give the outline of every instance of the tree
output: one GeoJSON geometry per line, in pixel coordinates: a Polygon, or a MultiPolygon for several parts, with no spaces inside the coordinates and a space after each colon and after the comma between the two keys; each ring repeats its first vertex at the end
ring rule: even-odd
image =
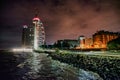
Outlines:
{"type": "Polygon", "coordinates": [[[116,50],[120,49],[120,37],[117,38],[112,40],[107,43],[107,45],[108,49],[113,50],[114,50],[118,49],[116,50]]]}

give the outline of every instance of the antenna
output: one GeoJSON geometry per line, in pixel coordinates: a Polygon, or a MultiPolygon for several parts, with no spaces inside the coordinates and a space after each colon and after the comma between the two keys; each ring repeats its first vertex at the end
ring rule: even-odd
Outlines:
{"type": "Polygon", "coordinates": [[[39,13],[38,8],[35,8],[35,17],[38,17],[39,13]]]}

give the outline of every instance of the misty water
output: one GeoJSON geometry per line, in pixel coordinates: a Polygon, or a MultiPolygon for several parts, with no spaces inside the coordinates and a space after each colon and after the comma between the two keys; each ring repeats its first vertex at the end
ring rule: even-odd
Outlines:
{"type": "MultiPolygon", "coordinates": [[[[76,68],[71,65],[70,65],[63,63],[54,60],[46,54],[44,53],[37,53],[33,52],[32,54],[32,52],[28,53],[23,52],[21,53],[14,53],[14,54],[12,58],[16,58],[10,61],[12,62],[8,62],[11,60],[7,61],[5,61],[3,60],[2,63],[3,64],[8,64],[9,67],[10,66],[8,70],[10,71],[7,71],[7,68],[6,70],[4,66],[3,70],[1,67],[3,74],[1,73],[0,75],[3,77],[0,77],[0,80],[12,80],[10,79],[15,80],[102,80],[102,78],[96,73],[94,73],[90,71],[85,71],[81,69],[76,68]],[[9,76],[8,77],[8,78],[5,77],[9,76]],[[7,63],[12,63],[10,64],[7,63]],[[11,66],[12,65],[14,66],[11,66]],[[1,79],[2,78],[4,79],[1,79]]],[[[9,58],[4,58],[4,59],[8,59],[9,58]]]]}

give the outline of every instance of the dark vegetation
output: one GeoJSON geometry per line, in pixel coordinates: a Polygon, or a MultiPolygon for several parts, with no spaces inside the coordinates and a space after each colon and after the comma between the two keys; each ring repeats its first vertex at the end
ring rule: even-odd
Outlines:
{"type": "Polygon", "coordinates": [[[120,50],[120,37],[118,37],[118,38],[108,42],[107,45],[108,49],[111,50],[120,50]]]}
{"type": "Polygon", "coordinates": [[[58,60],[62,62],[64,62],[79,68],[81,68],[85,70],[92,71],[97,73],[105,80],[120,80],[120,57],[110,56],[104,56],[90,55],[80,54],[76,54],[60,53],[49,53],[49,54],[53,59],[58,60]]]}

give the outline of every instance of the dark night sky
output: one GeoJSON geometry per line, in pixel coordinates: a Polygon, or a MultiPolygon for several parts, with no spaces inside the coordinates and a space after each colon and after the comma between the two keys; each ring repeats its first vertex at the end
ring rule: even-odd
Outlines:
{"type": "Polygon", "coordinates": [[[55,42],[56,40],[61,39],[77,39],[79,35],[85,35],[86,37],[90,37],[98,30],[105,30],[117,32],[120,32],[120,0],[4,0],[0,2],[0,9],[1,7],[0,16],[0,48],[7,48],[11,47],[20,46],[21,44],[22,25],[26,24],[29,25],[32,23],[32,19],[36,13],[36,12],[39,13],[39,16],[45,27],[46,36],[46,40],[47,44],[51,44],[55,42]]]}

